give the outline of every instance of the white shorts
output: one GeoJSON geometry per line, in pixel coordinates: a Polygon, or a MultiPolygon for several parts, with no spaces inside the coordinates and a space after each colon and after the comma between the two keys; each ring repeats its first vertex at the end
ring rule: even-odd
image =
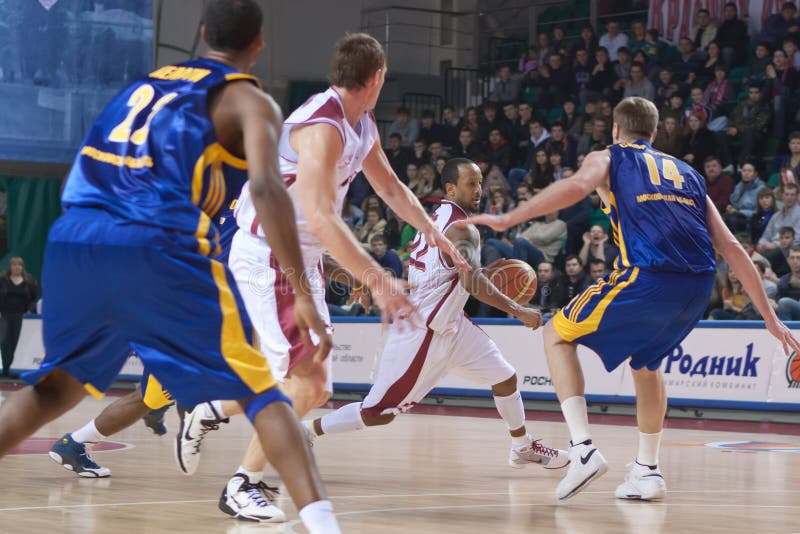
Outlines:
{"type": "MultiPolygon", "coordinates": [[[[312,354],[303,343],[294,318],[294,294],[291,286],[272,255],[269,245],[262,239],[240,229],[236,232],[231,245],[229,264],[248,313],[259,339],[260,349],[267,359],[273,375],[278,381],[283,381],[293,366],[303,358],[312,354]]],[[[313,299],[319,313],[331,332],[330,320],[325,297],[325,283],[319,264],[305,266],[312,289],[313,299]]],[[[332,359],[327,357],[327,391],[332,391],[332,359]]],[[[317,344],[319,338],[311,332],[312,340],[317,344]]]]}
{"type": "Polygon", "coordinates": [[[372,416],[405,411],[425,397],[446,374],[451,373],[480,385],[489,386],[503,382],[515,374],[515,370],[503,357],[496,345],[483,330],[462,314],[455,329],[441,334],[429,329],[416,328],[401,332],[392,327],[386,341],[375,381],[362,405],[362,410],[372,416]]]}

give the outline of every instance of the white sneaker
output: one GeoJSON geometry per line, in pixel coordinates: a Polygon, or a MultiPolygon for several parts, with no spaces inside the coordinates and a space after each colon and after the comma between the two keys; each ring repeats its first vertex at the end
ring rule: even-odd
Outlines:
{"type": "Polygon", "coordinates": [[[659,500],[664,498],[666,493],[666,483],[658,466],[649,466],[641,464],[635,461],[629,465],[630,469],[623,483],[618,486],[615,491],[615,497],[621,499],[654,500],[659,500]]]}
{"type": "Polygon", "coordinates": [[[198,468],[200,457],[200,448],[205,435],[210,431],[219,429],[219,423],[229,423],[229,418],[223,418],[215,412],[211,404],[206,402],[198,405],[191,411],[187,412],[178,407],[178,412],[181,417],[179,432],[176,438],[175,457],[179,467],[185,474],[190,475],[194,474],[198,468]]]}
{"type": "Polygon", "coordinates": [[[513,468],[520,469],[531,463],[539,464],[546,469],[557,469],[562,468],[569,464],[569,460],[567,451],[546,447],[540,444],[540,440],[534,440],[528,435],[528,443],[519,447],[512,446],[509,455],[508,463],[513,468]]]}
{"type": "Polygon", "coordinates": [[[221,511],[235,518],[247,521],[277,523],[286,521],[286,514],[273,504],[278,494],[278,489],[268,486],[262,481],[254,484],[250,482],[248,476],[238,472],[229,481],[220,498],[218,505],[221,511]]]}
{"type": "Polygon", "coordinates": [[[567,474],[559,483],[556,491],[557,497],[561,500],[567,499],[582,491],[593,481],[607,472],[609,464],[596,447],[594,447],[591,440],[586,441],[570,447],[568,454],[570,462],[567,474]]]}

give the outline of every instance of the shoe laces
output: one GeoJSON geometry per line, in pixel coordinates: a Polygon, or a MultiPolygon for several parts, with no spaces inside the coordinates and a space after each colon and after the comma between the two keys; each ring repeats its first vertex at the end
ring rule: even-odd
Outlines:
{"type": "Polygon", "coordinates": [[[530,445],[533,451],[541,455],[547,456],[553,458],[557,457],[559,453],[557,449],[551,448],[545,446],[540,443],[541,440],[533,440],[530,445]]]}
{"type": "Polygon", "coordinates": [[[91,454],[91,446],[87,446],[84,442],[83,447],[83,451],[79,454],[86,459],[86,466],[94,469],[99,467],[99,465],[95,463],[91,454]]]}
{"type": "Polygon", "coordinates": [[[257,483],[251,483],[245,482],[242,486],[240,490],[245,492],[253,503],[254,502],[258,507],[265,508],[269,506],[277,497],[279,493],[279,489],[276,487],[272,487],[261,481],[257,483]]]}
{"type": "Polygon", "coordinates": [[[194,449],[195,453],[199,453],[200,446],[206,434],[209,432],[218,430],[221,422],[224,422],[221,420],[201,420],[201,427],[200,429],[194,445],[194,449]]]}

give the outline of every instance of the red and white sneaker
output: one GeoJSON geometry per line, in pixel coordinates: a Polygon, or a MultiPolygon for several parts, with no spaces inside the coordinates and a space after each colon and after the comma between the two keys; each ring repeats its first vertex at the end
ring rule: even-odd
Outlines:
{"type": "Polygon", "coordinates": [[[528,443],[524,445],[516,447],[512,446],[509,455],[508,463],[513,468],[520,469],[531,463],[538,464],[547,469],[559,469],[564,467],[569,464],[569,460],[567,451],[546,447],[540,443],[540,440],[533,440],[528,434],[528,443]]]}

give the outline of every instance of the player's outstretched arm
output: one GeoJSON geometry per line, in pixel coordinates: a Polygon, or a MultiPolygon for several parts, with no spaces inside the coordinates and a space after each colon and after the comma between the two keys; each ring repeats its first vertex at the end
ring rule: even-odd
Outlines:
{"type": "Polygon", "coordinates": [[[322,260],[322,273],[324,277],[330,280],[346,285],[351,288],[356,288],[362,285],[355,277],[329,254],[327,253],[323,253],[322,260]]]}
{"type": "MultiPolygon", "coordinates": [[[[518,319],[527,327],[535,329],[541,326],[542,317],[539,311],[521,306],[502,293],[483,273],[480,265],[479,242],[479,234],[474,225],[460,226],[450,226],[445,235],[455,245],[472,268],[468,271],[459,271],[460,282],[465,289],[477,299],[518,319]]],[[[452,259],[445,254],[446,259],[449,265],[453,265],[452,259]]]]}
{"type": "Polygon", "coordinates": [[[430,246],[440,248],[454,259],[456,267],[461,270],[470,268],[468,264],[449,240],[439,231],[425,211],[418,199],[408,187],[401,182],[391,167],[378,141],[376,141],[362,165],[366,177],[376,192],[388,205],[397,214],[425,236],[426,242],[430,246]]]}
{"type": "Polygon", "coordinates": [[[710,198],[707,197],[707,221],[709,233],[713,244],[736,274],[746,292],[765,321],[765,325],[772,335],[781,342],[784,351],[788,354],[791,350],[800,352],[800,344],[793,336],[790,331],[777,317],[766,294],[759,274],[751,259],[738,241],[723,222],[722,218],[710,198]]]}
{"type": "Polygon", "coordinates": [[[356,278],[368,287],[387,321],[390,317],[418,319],[415,309],[408,298],[408,287],[406,283],[386,273],[365,251],[336,210],[337,180],[336,166],[344,147],[339,132],[331,124],[322,123],[306,126],[292,133],[291,144],[298,155],[297,174],[298,198],[310,232],[315,235],[335,259],[356,278]]]}
{"type": "Polygon", "coordinates": [[[460,221],[456,224],[467,224],[486,225],[498,231],[503,231],[521,223],[570,206],[580,201],[592,191],[607,183],[609,173],[610,157],[608,150],[589,153],[586,157],[579,171],[571,177],[560,180],[548,186],[528,200],[510,212],[500,215],[494,215],[484,214],[472,216],[466,221],[460,221]]]}
{"type": "Polygon", "coordinates": [[[313,346],[308,330],[313,330],[320,339],[314,358],[319,361],[326,358],[332,346],[332,340],[312,300],[311,288],[306,275],[296,227],[294,207],[280,172],[277,148],[282,124],[282,116],[279,108],[272,99],[249,84],[239,83],[226,88],[227,93],[232,89],[241,94],[231,99],[235,104],[241,126],[245,154],[248,164],[249,188],[259,223],[268,237],[271,247],[295,292],[295,318],[306,346],[313,346]]]}

